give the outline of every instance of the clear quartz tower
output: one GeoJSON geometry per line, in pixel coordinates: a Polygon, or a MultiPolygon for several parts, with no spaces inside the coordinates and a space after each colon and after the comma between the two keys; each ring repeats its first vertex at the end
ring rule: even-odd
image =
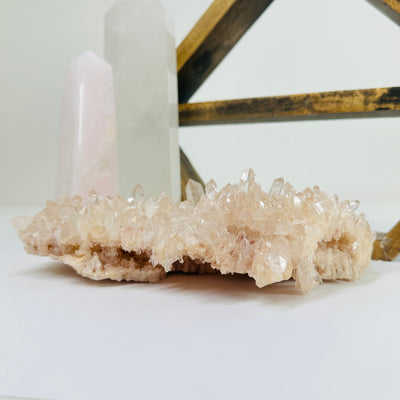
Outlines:
{"type": "Polygon", "coordinates": [[[177,83],[176,54],[172,20],[167,15],[162,5],[156,0],[120,0],[107,12],[105,24],[105,56],[113,68],[116,99],[120,181],[120,193],[125,197],[130,196],[134,187],[138,184],[142,185],[146,196],[157,196],[162,192],[170,196],[176,201],[180,201],[180,178],[178,132],[177,83]]]}
{"type": "Polygon", "coordinates": [[[92,189],[102,195],[112,196],[118,193],[119,182],[118,173],[117,142],[115,120],[115,109],[112,68],[108,63],[90,50],[71,62],[67,69],[61,116],[58,165],[56,187],[56,198],[63,194],[72,195],[79,195],[86,198],[92,189]]]}

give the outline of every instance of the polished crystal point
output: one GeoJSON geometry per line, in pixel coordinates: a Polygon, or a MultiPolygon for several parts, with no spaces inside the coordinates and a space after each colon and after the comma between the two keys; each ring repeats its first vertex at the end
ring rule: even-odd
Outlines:
{"type": "Polygon", "coordinates": [[[86,199],[90,191],[95,190],[98,194],[114,196],[118,191],[118,168],[114,94],[112,70],[110,65],[95,53],[88,51],[73,61],[68,67],[66,76],[61,116],[61,122],[59,144],[59,154],[56,187],[56,198],[63,194],[72,195],[79,195],[86,199]]]}
{"type": "Polygon", "coordinates": [[[13,220],[27,251],[32,254],[49,255],[70,265],[81,275],[94,279],[134,280],[154,282],[161,279],[170,271],[201,272],[218,271],[223,274],[249,274],[259,287],[293,278],[302,292],[308,292],[324,280],[346,279],[353,280],[358,278],[369,264],[374,237],[363,214],[357,215],[347,201],[340,202],[321,191],[305,190],[296,194],[293,188],[286,186],[285,193],[266,194],[255,181],[243,191],[243,179],[237,184],[229,184],[218,191],[214,180],[207,183],[205,195],[200,185],[190,180],[187,186],[188,200],[178,204],[166,196],[143,200],[141,187],[137,188],[133,199],[124,200],[120,195],[110,198],[98,197],[84,204],[78,197],[63,197],[57,202],[48,202],[44,210],[32,218],[13,220]]]}
{"type": "Polygon", "coordinates": [[[120,180],[120,192],[124,197],[129,196],[133,187],[138,184],[142,185],[147,196],[158,196],[162,192],[170,196],[176,201],[180,201],[180,178],[178,134],[177,82],[176,53],[172,22],[167,15],[162,5],[157,0],[132,0],[128,1],[118,1],[107,13],[105,23],[105,56],[113,68],[116,97],[120,180]]]}

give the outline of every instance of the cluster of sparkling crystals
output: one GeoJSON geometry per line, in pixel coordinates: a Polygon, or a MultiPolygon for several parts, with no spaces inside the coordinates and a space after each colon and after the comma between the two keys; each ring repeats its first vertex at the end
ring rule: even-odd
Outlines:
{"type": "Polygon", "coordinates": [[[305,294],[326,279],[356,280],[369,264],[372,247],[373,235],[364,215],[354,214],[359,202],[339,201],[336,195],[331,197],[316,187],[296,193],[292,186],[281,178],[274,181],[269,193],[264,192],[255,180],[253,170],[246,170],[237,184],[228,184],[218,192],[214,180],[208,182],[204,191],[199,183],[190,180],[187,185],[187,201],[177,203],[165,196],[144,200],[142,188],[136,186],[132,198],[125,200],[121,197],[100,197],[94,193],[84,205],[79,197],[63,197],[57,202],[48,202],[44,210],[33,217],[19,217],[13,221],[27,250],[31,254],[49,255],[74,267],[78,273],[93,279],[105,279],[147,281],[153,282],[163,278],[166,272],[177,270],[192,272],[208,272],[216,270],[223,274],[235,273],[251,275],[259,287],[292,278],[305,294]]]}

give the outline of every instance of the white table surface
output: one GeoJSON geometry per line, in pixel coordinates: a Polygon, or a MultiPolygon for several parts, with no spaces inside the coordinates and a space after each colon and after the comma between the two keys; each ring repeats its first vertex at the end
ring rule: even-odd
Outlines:
{"type": "MultiPolygon", "coordinates": [[[[305,296],[298,293],[290,282],[258,289],[250,278],[235,276],[194,276],[172,275],[159,284],[95,282],[78,276],[67,266],[38,257],[26,255],[10,223],[11,216],[27,211],[3,207],[0,211],[0,395],[50,399],[250,399],[254,398],[291,399],[400,399],[400,262],[373,262],[360,280],[355,282],[327,283],[305,296]]],[[[400,216],[400,203],[363,204],[374,229],[388,230],[400,216]]]]}

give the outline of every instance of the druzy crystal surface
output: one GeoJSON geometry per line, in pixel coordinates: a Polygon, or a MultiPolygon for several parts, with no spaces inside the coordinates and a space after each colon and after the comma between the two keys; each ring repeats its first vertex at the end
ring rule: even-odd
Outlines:
{"type": "Polygon", "coordinates": [[[205,194],[200,184],[189,180],[187,187],[187,201],[177,203],[165,196],[144,200],[141,188],[136,188],[132,198],[125,200],[118,195],[114,197],[101,197],[95,194],[84,204],[79,197],[63,197],[57,202],[49,201],[43,211],[33,217],[17,217],[14,222],[27,252],[59,259],[72,266],[79,274],[94,279],[128,280],[154,282],[160,280],[170,271],[198,272],[203,273],[218,271],[223,274],[249,274],[259,287],[293,278],[297,287],[306,293],[326,279],[356,280],[370,263],[373,235],[364,215],[355,214],[357,202],[340,202],[336,196],[329,196],[316,187],[296,193],[292,186],[281,178],[274,181],[269,193],[264,192],[255,180],[253,170],[244,171],[238,184],[229,184],[218,191],[214,181],[207,182],[205,194]]]}

